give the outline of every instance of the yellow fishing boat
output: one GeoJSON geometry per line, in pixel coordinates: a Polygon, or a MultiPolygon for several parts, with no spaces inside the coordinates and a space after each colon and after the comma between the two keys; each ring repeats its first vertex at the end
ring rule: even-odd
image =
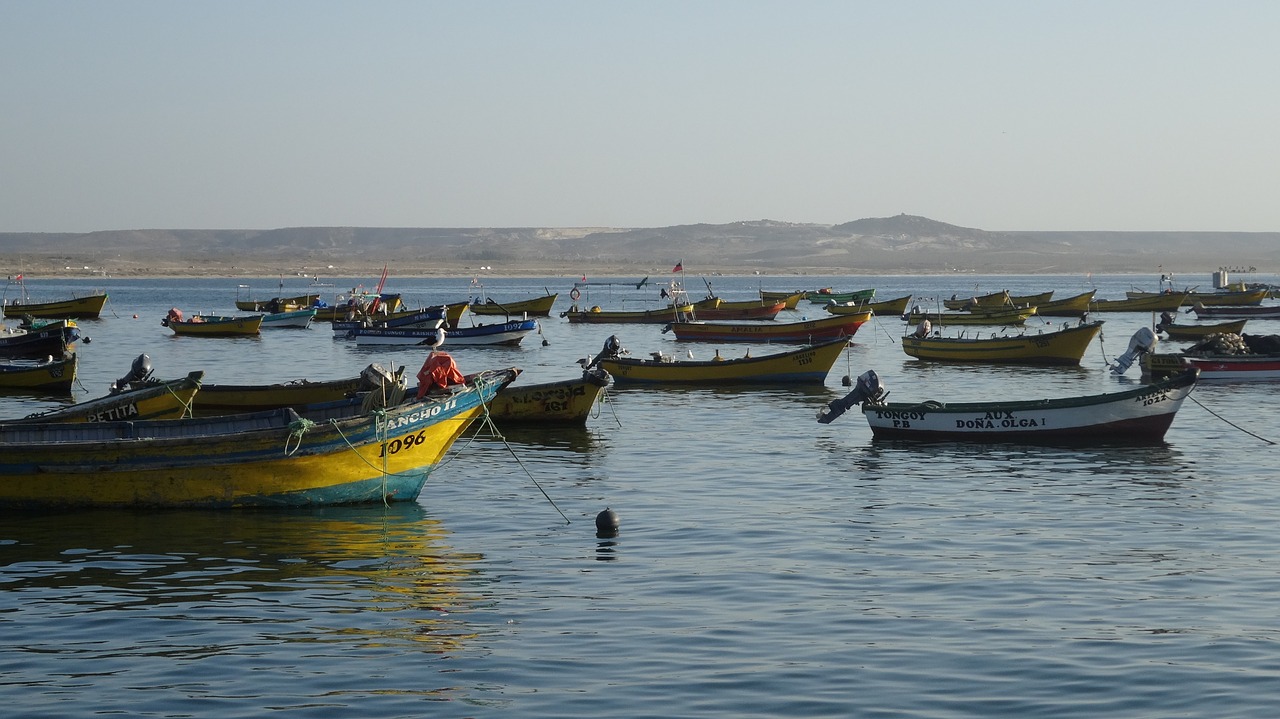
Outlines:
{"type": "Polygon", "coordinates": [[[490,415],[499,426],[522,425],[550,426],[581,425],[585,423],[600,394],[610,382],[610,375],[600,367],[583,371],[581,378],[545,383],[524,385],[514,384],[504,387],[494,399],[490,406],[490,415]]]}
{"type": "Polygon", "coordinates": [[[935,361],[1053,365],[1079,365],[1090,342],[1099,334],[1103,321],[1096,321],[1051,331],[1034,333],[1028,332],[1010,336],[984,336],[978,335],[954,337],[908,335],[901,338],[905,354],[918,359],[935,361]]]}
{"type": "Polygon", "coordinates": [[[731,358],[721,357],[719,349],[710,360],[676,360],[660,352],[653,354],[651,360],[618,356],[600,359],[599,365],[613,376],[616,383],[680,384],[807,383],[822,383],[834,364],[848,345],[848,339],[839,339],[775,354],[752,356],[749,349],[745,356],[731,358]]]}
{"type": "Polygon", "coordinates": [[[497,302],[490,297],[482,302],[478,299],[469,305],[469,309],[473,314],[490,316],[497,315],[517,316],[521,315],[548,317],[559,294],[552,293],[545,296],[528,299],[497,302]]]}
{"type": "Polygon", "coordinates": [[[1090,303],[1089,312],[1152,312],[1175,311],[1184,303],[1187,293],[1182,291],[1174,293],[1160,293],[1133,299],[1113,300],[1095,300],[1090,303]]]}
{"type": "Polygon", "coordinates": [[[994,308],[1012,306],[1038,306],[1042,303],[1050,301],[1054,292],[1050,291],[1038,294],[1018,296],[1010,295],[1008,290],[978,296],[961,298],[956,296],[942,302],[945,309],[952,310],[970,310],[978,308],[994,308]]]}
{"type": "Polygon", "coordinates": [[[903,315],[903,320],[911,324],[918,324],[926,319],[936,325],[1023,325],[1026,320],[1035,315],[1037,311],[1035,307],[1008,307],[1004,308],[980,309],[967,312],[922,312],[916,307],[909,313],[903,315]]]}
{"type": "MultiPolygon", "coordinates": [[[[164,382],[141,378],[135,379],[131,385],[135,388],[91,400],[6,422],[12,424],[83,423],[147,420],[170,420],[190,416],[190,404],[200,388],[203,372],[195,370],[182,379],[164,382]]],[[[127,378],[118,382],[117,387],[130,384],[127,378]]]]}
{"type": "Polygon", "coordinates": [[[9,360],[0,362],[0,390],[20,390],[70,394],[76,378],[77,356],[73,351],[60,358],[50,357],[40,360],[9,360]]]}
{"type": "Polygon", "coordinates": [[[1096,290],[1091,290],[1072,297],[1049,301],[1036,305],[1037,315],[1042,316],[1081,316],[1089,312],[1096,290]]]}
{"type": "Polygon", "coordinates": [[[795,310],[801,300],[805,299],[809,295],[807,291],[786,292],[778,291],[771,291],[759,290],[761,300],[772,302],[776,302],[780,301],[784,303],[784,309],[791,310],[795,310]]]}
{"type": "Polygon", "coordinates": [[[174,314],[173,309],[161,323],[172,330],[176,335],[187,336],[219,337],[259,335],[265,315],[258,315],[237,317],[194,315],[189,319],[183,319],[181,313],[174,314]]]}
{"type": "Polygon", "coordinates": [[[1212,334],[1241,334],[1248,319],[1240,319],[1238,320],[1211,324],[1189,325],[1181,325],[1170,322],[1159,322],[1154,329],[1165,333],[1170,340],[1182,340],[1197,341],[1205,338],[1212,334]]]}

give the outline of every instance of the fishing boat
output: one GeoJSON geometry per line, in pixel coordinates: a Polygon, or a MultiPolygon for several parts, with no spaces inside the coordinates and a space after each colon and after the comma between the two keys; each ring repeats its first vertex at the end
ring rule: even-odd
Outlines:
{"type": "Polygon", "coordinates": [[[1205,320],[1248,319],[1269,320],[1280,319],[1280,305],[1256,306],[1206,306],[1202,304],[1193,304],[1190,311],[1195,313],[1198,319],[1205,320]]]}
{"type": "Polygon", "coordinates": [[[600,367],[584,370],[579,378],[546,383],[523,385],[516,383],[504,387],[494,399],[489,408],[490,415],[499,426],[524,425],[549,426],[569,426],[585,424],[600,394],[610,382],[610,375],[600,367]]]}
{"type": "Polygon", "coordinates": [[[1162,353],[1145,354],[1141,359],[1144,373],[1153,377],[1162,377],[1190,368],[1200,370],[1202,381],[1268,381],[1280,379],[1280,336],[1217,333],[1206,337],[1199,343],[1178,354],[1162,353]]]}
{"type": "Polygon", "coordinates": [[[309,328],[318,312],[315,308],[288,310],[266,314],[262,317],[261,329],[300,328],[309,328]]]}
{"type": "Polygon", "coordinates": [[[1176,324],[1166,313],[1156,325],[1154,329],[1164,333],[1169,339],[1178,340],[1200,341],[1213,334],[1225,333],[1230,334],[1241,334],[1248,320],[1242,319],[1210,324],[1176,324]]]}
{"type": "Polygon", "coordinates": [[[727,301],[717,297],[709,297],[694,303],[694,317],[705,320],[773,320],[786,306],[784,301],[747,300],[743,301],[727,301]]]}
{"type": "Polygon", "coordinates": [[[114,392],[103,397],[1,423],[0,425],[23,424],[130,422],[137,420],[171,420],[190,416],[191,401],[200,388],[203,372],[195,371],[178,380],[160,381],[149,378],[118,382],[116,388],[130,386],[124,391],[114,392]]]}
{"type": "Polygon", "coordinates": [[[1016,307],[978,308],[970,311],[924,312],[915,307],[909,313],[902,315],[902,319],[909,324],[918,324],[926,320],[935,325],[1022,325],[1037,312],[1036,307],[1016,307]]]}
{"type": "Polygon", "coordinates": [[[259,334],[265,315],[257,315],[236,317],[203,315],[193,315],[189,319],[184,317],[182,312],[173,307],[161,323],[180,336],[218,337],[250,336],[259,334]]]}
{"type": "Polygon", "coordinates": [[[1088,346],[1099,333],[1103,322],[1095,321],[1049,331],[1025,332],[1010,336],[992,334],[986,337],[976,334],[972,336],[947,337],[931,334],[925,336],[907,335],[902,338],[902,346],[905,353],[914,358],[933,361],[1057,365],[1079,365],[1088,346]]]}
{"type": "Polygon", "coordinates": [[[346,334],[349,330],[362,327],[434,329],[444,323],[447,315],[447,307],[443,305],[412,310],[404,310],[374,317],[366,317],[356,320],[334,321],[331,326],[336,336],[346,334]]]}
{"type": "MultiPolygon", "coordinates": [[[[871,310],[876,316],[893,317],[900,316],[906,312],[913,295],[906,295],[901,297],[888,300],[868,302],[864,304],[865,309],[871,310]]],[[[833,314],[857,314],[857,308],[846,305],[836,305],[836,309],[829,305],[825,308],[833,314]]]]}
{"type": "Polygon", "coordinates": [[[640,310],[604,310],[595,305],[588,310],[579,310],[576,305],[569,310],[561,313],[561,317],[567,318],[570,323],[630,323],[663,324],[686,319],[693,316],[694,308],[692,304],[687,302],[682,304],[668,305],[660,309],[640,310]]]}
{"type": "Polygon", "coordinates": [[[76,378],[77,362],[77,355],[73,352],[59,358],[51,355],[39,360],[8,360],[0,362],[0,390],[9,391],[14,390],[66,394],[70,394],[76,378]]]}
{"type": "Polygon", "coordinates": [[[357,376],[332,380],[316,381],[297,379],[286,382],[261,385],[204,384],[191,402],[191,413],[197,417],[256,412],[286,407],[298,408],[348,399],[399,381],[403,371],[392,373],[376,364],[371,364],[357,376]]]}
{"type": "Polygon", "coordinates": [[[829,302],[843,303],[848,302],[869,302],[873,300],[875,293],[875,289],[867,289],[845,292],[835,292],[828,288],[823,288],[813,292],[806,293],[809,303],[825,305],[829,302]]]}
{"type": "Polygon", "coordinates": [[[1043,302],[1036,306],[1038,316],[1080,317],[1090,312],[1090,305],[1093,300],[1097,290],[1091,290],[1071,297],[1043,302]]]}
{"type": "Polygon", "coordinates": [[[1174,311],[1185,301],[1186,292],[1180,292],[1174,293],[1170,292],[1134,299],[1101,300],[1095,299],[1089,305],[1089,312],[1151,312],[1174,311]]]}
{"type": "Polygon", "coordinates": [[[1015,296],[1010,294],[1007,290],[984,295],[962,298],[955,296],[943,301],[944,308],[950,310],[970,310],[980,308],[986,308],[1038,306],[1043,303],[1051,301],[1054,292],[1050,291],[1036,294],[1015,296]]]}
{"type": "Polygon", "coordinates": [[[768,291],[761,289],[759,293],[762,300],[768,302],[775,302],[779,301],[783,302],[785,310],[795,310],[801,300],[805,299],[808,295],[808,291],[796,291],[792,292],[782,291],[768,291]]]}
{"type": "Polygon", "coordinates": [[[856,380],[854,390],[844,397],[833,401],[819,412],[818,422],[828,423],[859,404],[875,438],[933,441],[996,442],[1033,442],[1158,443],[1162,440],[1182,403],[1193,390],[1200,372],[1193,368],[1164,380],[1111,393],[1050,399],[973,402],[886,402],[883,382],[874,371],[867,371],[856,380]]]}
{"type": "Polygon", "coordinates": [[[318,310],[314,321],[332,322],[369,317],[376,318],[379,314],[388,315],[404,310],[404,303],[401,293],[381,292],[368,293],[355,287],[350,295],[338,295],[333,305],[317,304],[312,305],[318,310]]]}
{"type": "Polygon", "coordinates": [[[358,346],[401,345],[430,347],[439,345],[443,334],[443,344],[447,346],[512,346],[520,344],[524,337],[538,330],[538,320],[524,319],[492,324],[483,324],[467,327],[431,329],[360,327],[348,331],[348,338],[353,339],[358,346]]]}
{"type": "Polygon", "coordinates": [[[497,302],[491,297],[482,300],[478,298],[468,306],[473,315],[492,316],[498,315],[513,316],[526,315],[532,317],[546,317],[550,315],[553,306],[558,297],[558,293],[550,293],[544,296],[528,299],[497,302]]]}
{"type": "Polygon", "coordinates": [[[821,384],[848,344],[846,339],[842,338],[779,353],[755,356],[748,351],[743,357],[723,358],[717,348],[714,359],[704,360],[678,360],[661,352],[652,353],[650,360],[621,356],[602,358],[597,364],[612,375],[618,385],[631,383],[712,385],[716,384],[795,383],[821,384]]]}
{"type": "MultiPolygon", "coordinates": [[[[1264,288],[1253,289],[1219,290],[1211,292],[1201,292],[1189,290],[1184,293],[1183,305],[1193,305],[1197,302],[1205,306],[1253,306],[1261,304],[1269,296],[1269,291],[1264,288]]],[[[1127,291],[1126,296],[1131,299],[1146,298],[1160,295],[1165,293],[1150,291],[1127,291]]]]}
{"type": "Polygon", "coordinates": [[[427,477],[453,444],[498,392],[519,373],[514,369],[481,372],[466,378],[464,383],[427,396],[352,414],[349,407],[337,414],[317,409],[304,413],[288,408],[253,414],[165,421],[106,422],[93,424],[0,425],[0,507],[13,508],[102,507],[269,508],[300,507],[416,500],[427,477]]]}
{"type": "Polygon", "coordinates": [[[268,300],[236,299],[235,304],[237,310],[248,312],[274,313],[292,309],[312,308],[320,299],[320,294],[315,293],[283,297],[274,297],[268,300]]]}
{"type": "Polygon", "coordinates": [[[866,311],[859,314],[840,315],[796,322],[779,323],[775,322],[721,322],[699,321],[673,322],[663,329],[664,333],[671,331],[679,341],[809,343],[838,338],[850,339],[864,323],[870,320],[872,312],[866,311]]]}
{"type": "Polygon", "coordinates": [[[55,320],[27,330],[5,327],[0,334],[0,357],[17,358],[39,358],[48,356],[61,357],[65,352],[68,346],[81,337],[78,325],[72,320],[55,320]]]}
{"type": "Polygon", "coordinates": [[[8,318],[20,318],[26,316],[37,318],[98,319],[108,298],[106,292],[94,293],[85,296],[53,301],[35,302],[31,301],[22,275],[20,274],[10,280],[4,294],[3,307],[3,317],[8,318]],[[17,297],[8,299],[9,289],[16,287],[17,297]]]}
{"type": "Polygon", "coordinates": [[[870,311],[876,316],[898,316],[905,313],[913,295],[907,295],[902,297],[878,302],[846,302],[842,303],[830,302],[823,306],[824,310],[833,315],[855,315],[870,311]]]}

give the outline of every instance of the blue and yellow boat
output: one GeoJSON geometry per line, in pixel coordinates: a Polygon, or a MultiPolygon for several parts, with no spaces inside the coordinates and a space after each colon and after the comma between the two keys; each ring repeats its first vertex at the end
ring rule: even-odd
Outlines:
{"type": "Polygon", "coordinates": [[[518,369],[479,372],[460,384],[418,400],[411,399],[382,408],[296,411],[288,408],[253,414],[183,420],[26,425],[0,424],[0,508],[90,507],[196,507],[203,508],[302,507],[415,500],[432,469],[502,387],[516,378],[518,369]]]}

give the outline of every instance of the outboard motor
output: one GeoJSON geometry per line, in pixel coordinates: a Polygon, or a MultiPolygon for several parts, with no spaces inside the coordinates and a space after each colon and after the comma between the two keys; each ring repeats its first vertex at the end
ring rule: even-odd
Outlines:
{"type": "Polygon", "coordinates": [[[1142,327],[1130,339],[1128,350],[1117,358],[1111,368],[1112,372],[1116,374],[1124,374],[1133,363],[1143,355],[1153,350],[1158,340],[1154,332],[1149,327],[1142,327]]]}
{"type": "Polygon", "coordinates": [[[152,367],[150,357],[146,354],[141,354],[133,361],[129,373],[114,382],[110,388],[110,394],[117,394],[126,390],[132,384],[146,382],[152,378],[152,367]]]}
{"type": "Polygon", "coordinates": [[[588,370],[592,369],[602,360],[615,358],[619,357],[623,350],[619,338],[615,335],[611,335],[605,342],[601,351],[583,368],[588,370]]]}
{"type": "Polygon", "coordinates": [[[817,421],[824,424],[828,424],[855,406],[865,401],[874,401],[880,399],[885,393],[883,382],[874,370],[868,370],[858,377],[853,390],[843,398],[832,401],[817,414],[817,421]]]}

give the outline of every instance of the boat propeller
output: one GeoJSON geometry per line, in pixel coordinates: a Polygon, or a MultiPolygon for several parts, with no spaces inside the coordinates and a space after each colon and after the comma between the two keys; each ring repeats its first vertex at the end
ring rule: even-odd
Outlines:
{"type": "Polygon", "coordinates": [[[854,389],[844,397],[830,402],[818,412],[817,419],[818,423],[828,424],[858,404],[865,401],[875,401],[881,398],[886,394],[882,380],[874,370],[868,370],[858,377],[854,389]]]}

